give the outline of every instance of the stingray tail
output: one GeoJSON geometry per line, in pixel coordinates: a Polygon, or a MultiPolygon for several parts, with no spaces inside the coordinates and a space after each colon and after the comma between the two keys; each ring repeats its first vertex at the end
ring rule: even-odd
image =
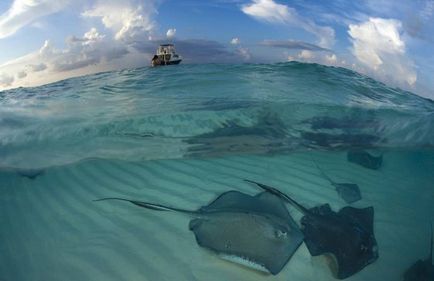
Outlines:
{"type": "Polygon", "coordinates": [[[112,200],[116,200],[129,202],[137,206],[153,210],[162,211],[172,211],[184,213],[189,214],[195,214],[195,211],[188,210],[171,207],[159,204],[152,203],[140,201],[126,199],[120,198],[110,197],[112,198],[105,198],[93,200],[95,202],[99,201],[112,200]]]}
{"type": "Polygon", "coordinates": [[[275,188],[270,186],[253,181],[252,180],[244,179],[247,182],[252,183],[257,185],[266,191],[279,197],[284,199],[291,204],[301,211],[302,213],[307,214],[310,212],[304,207],[286,194],[275,188]]]}
{"type": "Polygon", "coordinates": [[[316,162],[316,161],[313,160],[314,163],[317,168],[320,172],[322,176],[326,179],[333,185],[335,184],[335,183],[329,176],[324,173],[324,172],[319,166],[316,162]]]}

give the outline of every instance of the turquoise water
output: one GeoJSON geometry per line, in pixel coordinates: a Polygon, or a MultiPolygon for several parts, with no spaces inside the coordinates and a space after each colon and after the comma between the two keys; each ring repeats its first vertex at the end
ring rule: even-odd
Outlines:
{"type": "MultiPolygon", "coordinates": [[[[188,227],[188,218],[178,214],[153,212],[121,202],[91,202],[97,198],[115,196],[161,203],[195,210],[225,191],[236,190],[251,194],[260,191],[241,180],[248,178],[272,185],[291,195],[307,207],[328,203],[336,211],[347,205],[317,168],[315,162],[333,181],[357,183],[360,188],[362,199],[350,205],[359,208],[374,206],[374,229],[379,249],[379,259],[347,280],[403,280],[403,273],[414,262],[429,255],[430,224],[434,219],[434,102],[401,90],[388,87],[377,81],[345,69],[298,63],[268,65],[182,65],[170,67],[133,69],[85,76],[34,88],[22,88],[0,92],[0,242],[0,280],[334,280],[324,260],[311,256],[303,243],[279,275],[270,277],[220,259],[214,254],[199,247],[188,227]],[[347,159],[347,152],[358,148],[383,159],[380,169],[369,169],[347,159]]],[[[291,215],[299,222],[301,215],[288,205],[291,215]]]]}

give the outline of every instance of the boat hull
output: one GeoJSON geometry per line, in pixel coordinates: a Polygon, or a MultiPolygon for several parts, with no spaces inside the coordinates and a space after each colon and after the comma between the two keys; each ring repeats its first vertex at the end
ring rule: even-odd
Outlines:
{"type": "MultiPolygon", "coordinates": [[[[166,65],[175,65],[179,64],[182,60],[172,60],[174,61],[169,61],[165,62],[166,65]]],[[[164,65],[164,61],[163,64],[164,65]]]]}
{"type": "Polygon", "coordinates": [[[171,65],[175,65],[179,64],[182,60],[175,60],[171,61],[152,61],[152,66],[156,66],[171,65]]]}

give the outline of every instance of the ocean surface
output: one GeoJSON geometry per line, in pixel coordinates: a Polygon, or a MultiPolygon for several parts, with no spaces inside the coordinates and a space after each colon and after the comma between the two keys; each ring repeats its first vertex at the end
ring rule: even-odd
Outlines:
{"type": "MultiPolygon", "coordinates": [[[[357,208],[374,207],[374,232],[378,244],[379,258],[346,280],[404,280],[403,273],[419,259],[427,259],[430,253],[431,224],[434,220],[434,102],[384,84],[346,69],[293,62],[280,64],[206,65],[185,65],[116,71],[74,78],[39,87],[0,91],[0,281],[55,280],[250,280],[336,280],[323,256],[312,257],[304,242],[278,275],[267,275],[221,259],[214,253],[199,246],[189,228],[190,217],[174,212],[159,212],[141,208],[125,202],[93,200],[105,197],[121,197],[195,210],[208,204],[224,191],[235,190],[254,196],[260,189],[242,179],[255,180],[278,188],[309,209],[327,203],[335,212],[348,205],[357,208]],[[356,183],[360,189],[361,200],[349,203],[332,183],[356,183]]],[[[286,208],[299,224],[302,214],[287,203],[286,208]]]]}

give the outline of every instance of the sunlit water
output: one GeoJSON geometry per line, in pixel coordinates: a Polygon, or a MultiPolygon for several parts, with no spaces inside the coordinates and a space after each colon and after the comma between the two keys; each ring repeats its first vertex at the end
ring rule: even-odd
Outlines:
{"type": "MultiPolygon", "coordinates": [[[[71,79],[40,87],[11,90],[0,93],[0,280],[335,280],[323,258],[311,256],[304,243],[277,276],[267,276],[220,259],[213,253],[198,246],[188,224],[190,218],[181,214],[148,210],[123,202],[92,202],[101,197],[121,197],[165,204],[186,209],[198,209],[229,189],[251,194],[259,193],[257,188],[242,181],[247,178],[278,187],[308,208],[327,203],[336,211],[348,205],[318,169],[317,165],[334,181],[358,184],[362,199],[350,205],[359,208],[374,206],[374,230],[379,249],[379,259],[347,280],[403,280],[403,274],[417,259],[426,259],[430,252],[430,224],[434,219],[434,102],[393,88],[348,70],[311,64],[286,63],[270,65],[181,65],[172,67],[146,68],[106,73],[71,79]],[[347,160],[347,151],[361,148],[376,156],[382,155],[383,160],[379,169],[370,169],[347,160]]],[[[300,221],[301,213],[287,205],[295,220],[300,221]]]]}

